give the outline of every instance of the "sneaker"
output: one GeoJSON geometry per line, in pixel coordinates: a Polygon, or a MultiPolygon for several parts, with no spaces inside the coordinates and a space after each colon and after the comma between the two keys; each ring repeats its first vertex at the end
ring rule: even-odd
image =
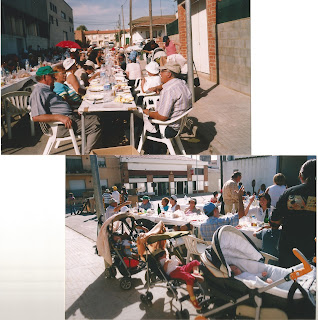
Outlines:
{"type": "Polygon", "coordinates": [[[192,273],[192,276],[194,276],[197,282],[198,281],[200,283],[201,283],[205,280],[204,279],[199,273],[192,273]]]}
{"type": "Polygon", "coordinates": [[[197,310],[201,310],[202,308],[199,304],[199,302],[195,299],[196,300],[191,300],[190,298],[190,300],[192,304],[195,308],[197,310]]]}

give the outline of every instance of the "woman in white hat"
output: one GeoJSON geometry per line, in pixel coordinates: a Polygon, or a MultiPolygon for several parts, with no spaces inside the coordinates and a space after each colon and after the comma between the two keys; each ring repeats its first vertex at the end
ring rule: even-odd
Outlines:
{"type": "Polygon", "coordinates": [[[148,89],[154,87],[161,85],[161,79],[159,75],[159,66],[157,62],[156,62],[153,61],[148,64],[147,64],[145,68],[148,74],[148,76],[143,79],[142,80],[141,85],[141,89],[142,89],[141,93],[148,93],[148,89]]]}
{"type": "Polygon", "coordinates": [[[68,58],[64,60],[63,65],[63,66],[66,71],[66,81],[68,86],[75,91],[80,95],[85,95],[86,91],[86,89],[82,88],[78,80],[74,74],[77,70],[76,62],[75,59],[68,58]]]}

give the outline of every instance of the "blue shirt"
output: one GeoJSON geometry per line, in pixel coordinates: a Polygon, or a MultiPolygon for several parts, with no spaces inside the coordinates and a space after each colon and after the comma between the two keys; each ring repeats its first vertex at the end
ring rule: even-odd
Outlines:
{"type": "Polygon", "coordinates": [[[238,214],[234,214],[234,215],[230,217],[226,216],[215,217],[213,216],[208,218],[205,222],[201,224],[200,229],[201,234],[202,238],[206,241],[211,241],[214,233],[218,228],[222,226],[227,225],[237,226],[239,223],[239,219],[238,214]]]}
{"type": "Polygon", "coordinates": [[[55,81],[53,91],[65,99],[66,98],[76,102],[80,102],[82,101],[80,96],[76,93],[76,91],[72,89],[67,85],[62,83],[56,82],[55,81]]]}

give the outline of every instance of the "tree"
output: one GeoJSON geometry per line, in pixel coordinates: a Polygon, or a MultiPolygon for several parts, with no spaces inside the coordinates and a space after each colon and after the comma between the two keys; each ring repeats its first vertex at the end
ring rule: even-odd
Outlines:
{"type": "Polygon", "coordinates": [[[88,30],[86,26],[85,25],[82,25],[78,26],[76,30],[80,30],[87,31],[88,30]]]}

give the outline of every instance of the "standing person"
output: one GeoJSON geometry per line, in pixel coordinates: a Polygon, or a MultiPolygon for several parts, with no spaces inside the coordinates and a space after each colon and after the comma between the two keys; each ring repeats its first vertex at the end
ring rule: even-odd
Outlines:
{"type": "Polygon", "coordinates": [[[167,56],[167,57],[174,54],[178,54],[180,52],[181,48],[181,44],[177,42],[174,43],[174,42],[170,40],[168,36],[164,36],[163,39],[164,44],[165,42],[164,48],[166,52],[167,56]],[[176,45],[178,46],[178,50],[176,49],[176,45]]]}
{"type": "Polygon", "coordinates": [[[110,201],[112,197],[111,198],[111,193],[109,189],[106,189],[104,193],[102,194],[104,205],[104,207],[106,210],[109,205],[110,201]]]}
{"type": "Polygon", "coordinates": [[[276,173],[273,178],[273,182],[274,184],[267,188],[265,192],[269,194],[271,198],[271,202],[273,207],[276,207],[276,204],[279,198],[284,192],[286,189],[286,180],[285,176],[281,173],[276,173]]]}
{"type": "Polygon", "coordinates": [[[71,211],[71,215],[73,215],[74,212],[74,215],[76,215],[75,202],[75,197],[73,193],[69,193],[69,196],[67,200],[67,203],[71,211]]]}
{"type": "Polygon", "coordinates": [[[122,202],[120,203],[124,202],[128,201],[128,195],[127,191],[125,187],[122,187],[120,196],[121,200],[120,202],[122,202]]]}
{"type": "Polygon", "coordinates": [[[219,202],[218,197],[218,191],[214,191],[216,192],[213,192],[210,202],[214,203],[218,203],[219,202]]]}
{"type": "Polygon", "coordinates": [[[203,211],[208,217],[207,221],[200,225],[200,230],[203,240],[207,241],[211,241],[214,233],[218,228],[224,225],[228,225],[237,226],[239,223],[239,219],[245,216],[243,203],[242,198],[244,191],[244,187],[238,191],[234,191],[238,194],[238,212],[231,216],[220,216],[219,210],[214,203],[209,202],[203,206],[203,211]]]}
{"type": "Polygon", "coordinates": [[[279,266],[286,268],[293,266],[299,263],[298,258],[293,254],[292,249],[295,248],[299,249],[307,259],[311,259],[315,255],[316,249],[315,239],[316,235],[316,160],[307,160],[302,166],[299,173],[299,177],[301,184],[287,189],[279,199],[272,214],[271,220],[271,224],[283,225],[279,245],[279,266]]]}
{"type": "Polygon", "coordinates": [[[258,193],[258,196],[263,193],[265,193],[266,189],[266,185],[265,184],[261,184],[260,189],[259,188],[257,195],[258,193]]]}
{"type": "Polygon", "coordinates": [[[224,209],[225,213],[231,212],[234,204],[235,209],[237,212],[238,208],[238,205],[239,201],[237,191],[239,190],[237,185],[240,181],[242,177],[241,172],[237,171],[232,175],[230,180],[226,181],[222,188],[223,192],[224,209]]]}
{"type": "Polygon", "coordinates": [[[113,199],[114,199],[118,202],[116,203],[120,203],[120,194],[117,190],[117,188],[118,187],[114,186],[112,188],[113,191],[111,195],[113,199]]]}

